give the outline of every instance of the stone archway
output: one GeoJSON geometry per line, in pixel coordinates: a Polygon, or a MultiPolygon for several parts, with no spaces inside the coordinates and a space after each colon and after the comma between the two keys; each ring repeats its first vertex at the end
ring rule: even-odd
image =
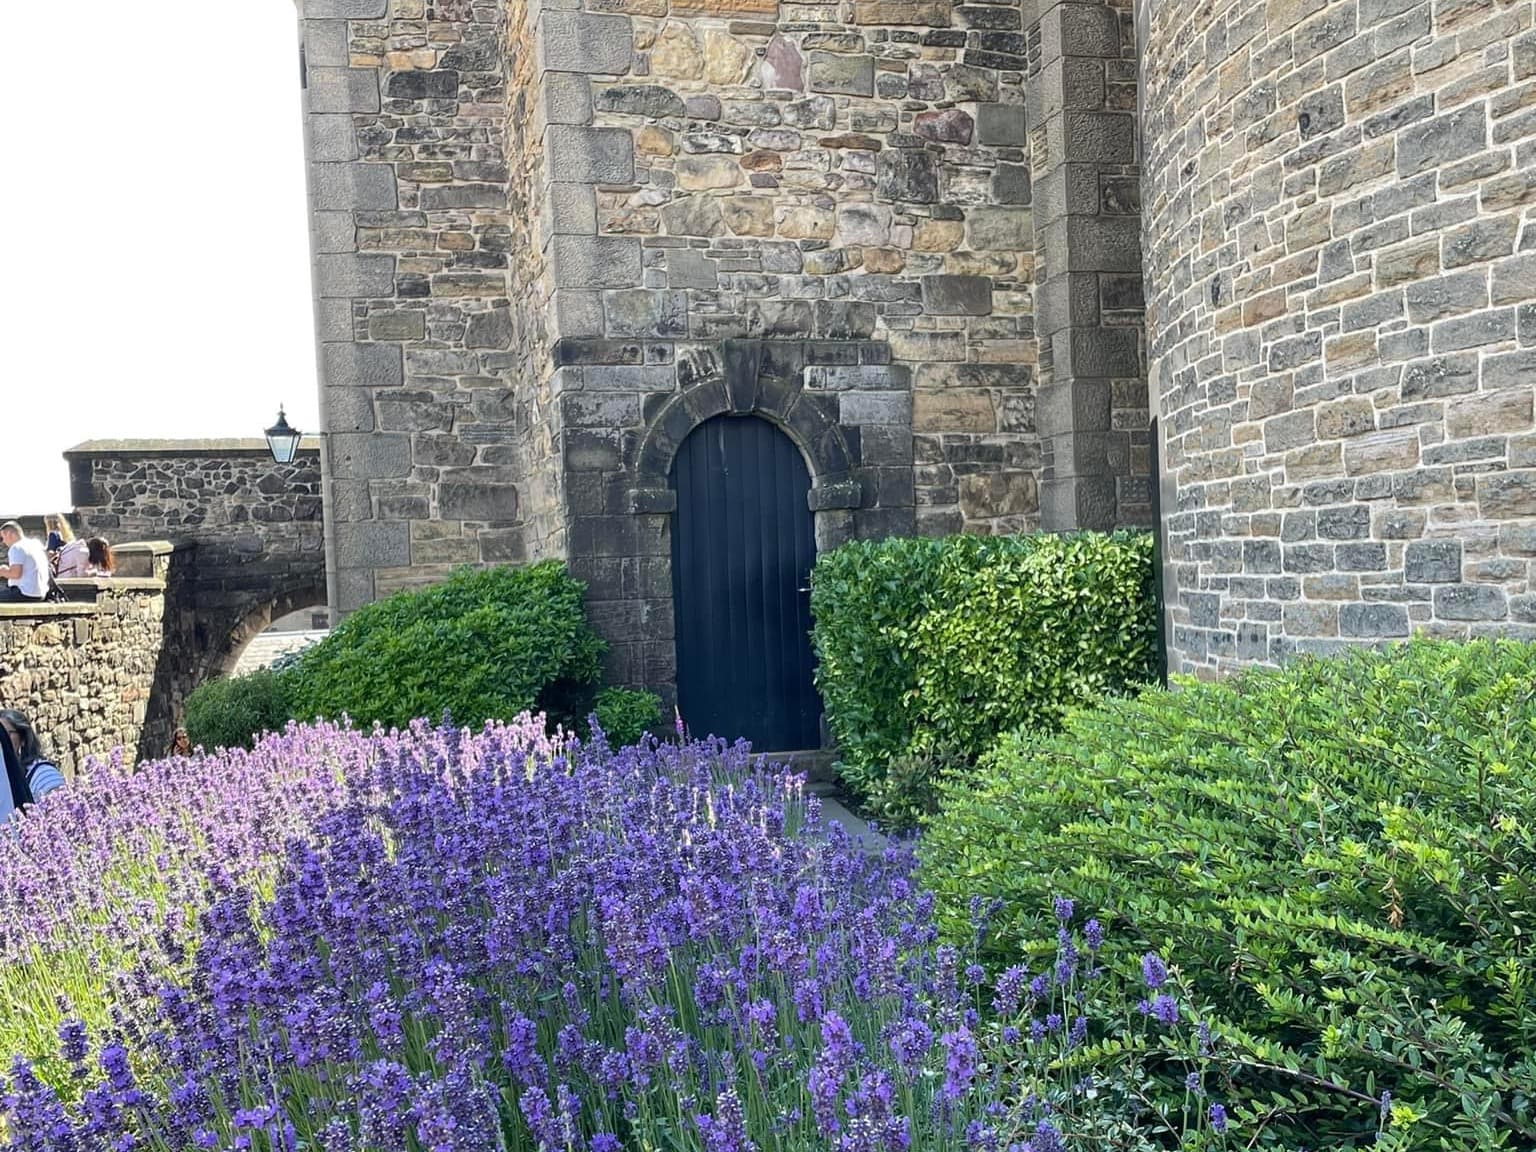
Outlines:
{"type": "Polygon", "coordinates": [[[323,583],[306,585],[281,591],[269,600],[254,607],[231,629],[220,650],[212,653],[203,678],[220,678],[234,675],[242,655],[252,642],[275,621],[293,612],[309,608],[324,607],[327,603],[326,587],[323,583]]]}

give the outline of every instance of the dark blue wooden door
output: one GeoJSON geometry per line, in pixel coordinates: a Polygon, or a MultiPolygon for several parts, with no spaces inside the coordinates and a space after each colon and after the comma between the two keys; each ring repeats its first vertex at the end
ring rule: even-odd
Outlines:
{"type": "Polygon", "coordinates": [[[697,427],[679,449],[672,470],[678,499],[672,538],[679,705],[684,720],[695,734],[748,739],[760,751],[788,751],[819,747],[820,701],[814,688],[808,586],[815,553],[813,523],[807,500],[811,480],[799,451],[782,431],[756,417],[719,416],[697,427]]]}

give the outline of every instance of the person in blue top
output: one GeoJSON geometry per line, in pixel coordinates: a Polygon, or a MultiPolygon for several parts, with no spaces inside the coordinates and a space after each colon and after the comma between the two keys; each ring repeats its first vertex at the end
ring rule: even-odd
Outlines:
{"type": "Polygon", "coordinates": [[[13,810],[25,807],[39,800],[65,783],[64,777],[56,765],[46,758],[34,729],[25,714],[14,710],[0,710],[0,729],[3,733],[6,772],[4,786],[0,791],[0,821],[7,819],[13,810]]]}

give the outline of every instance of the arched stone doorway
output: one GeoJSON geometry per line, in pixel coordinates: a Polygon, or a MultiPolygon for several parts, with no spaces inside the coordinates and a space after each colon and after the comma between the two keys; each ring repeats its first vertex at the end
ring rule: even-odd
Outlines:
{"type": "Polygon", "coordinates": [[[679,447],[671,468],[671,486],[676,495],[671,544],[679,707],[696,731],[745,738],[763,750],[785,751],[819,747],[821,705],[815,689],[810,639],[809,578],[817,547],[810,504],[811,474],[800,451],[787,434],[757,415],[726,415],[712,417],[693,429],[679,447]]]}

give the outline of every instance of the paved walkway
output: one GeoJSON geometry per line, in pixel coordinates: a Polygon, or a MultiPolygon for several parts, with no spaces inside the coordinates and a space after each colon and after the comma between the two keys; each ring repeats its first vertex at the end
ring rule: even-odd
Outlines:
{"type": "Polygon", "coordinates": [[[329,634],[325,631],[294,631],[290,632],[264,632],[252,639],[236,664],[234,675],[243,675],[269,666],[280,657],[313,645],[329,634]]]}

